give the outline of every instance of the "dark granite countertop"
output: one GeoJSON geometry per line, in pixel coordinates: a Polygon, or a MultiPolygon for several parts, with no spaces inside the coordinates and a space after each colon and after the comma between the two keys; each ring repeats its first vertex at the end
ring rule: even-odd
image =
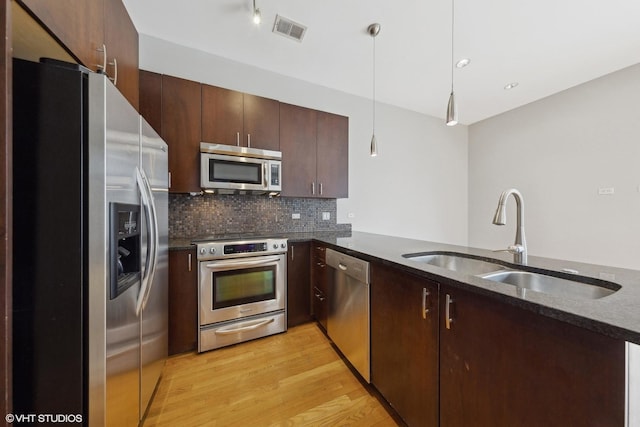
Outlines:
{"type": "MultiPolygon", "coordinates": [[[[604,280],[621,286],[619,291],[600,299],[580,299],[529,291],[524,295],[518,295],[517,287],[418,262],[402,257],[403,254],[437,251],[455,252],[498,261],[508,267],[512,265],[513,255],[506,253],[498,253],[488,250],[396,237],[360,232],[338,233],[326,232],[282,234],[274,237],[286,237],[291,242],[299,241],[318,240],[339,251],[370,261],[381,262],[446,285],[487,296],[524,309],[618,339],[640,344],[640,271],[530,256],[526,267],[515,267],[532,271],[551,270],[566,278],[575,277],[574,273],[567,273],[565,269],[576,271],[578,275],[595,280],[604,280]]],[[[202,239],[171,239],[170,249],[183,249],[189,247],[193,241],[202,239]]],[[[225,239],[223,236],[214,236],[215,240],[225,239]]],[[[256,236],[241,236],[248,238],[256,236]]]]}
{"type": "Polygon", "coordinates": [[[515,266],[532,271],[550,270],[560,273],[560,277],[570,278],[575,275],[571,273],[562,273],[564,268],[577,271],[580,276],[612,282],[621,286],[619,291],[600,299],[574,299],[566,297],[529,291],[524,297],[518,295],[517,287],[414,261],[404,258],[402,254],[438,251],[457,252],[483,258],[500,260],[507,267],[512,264],[513,256],[507,253],[498,253],[488,250],[352,231],[351,237],[316,238],[337,250],[366,260],[382,262],[412,273],[444,284],[491,297],[506,303],[549,317],[553,318],[618,339],[640,344],[640,271],[538,257],[529,256],[527,267],[515,266]]]}

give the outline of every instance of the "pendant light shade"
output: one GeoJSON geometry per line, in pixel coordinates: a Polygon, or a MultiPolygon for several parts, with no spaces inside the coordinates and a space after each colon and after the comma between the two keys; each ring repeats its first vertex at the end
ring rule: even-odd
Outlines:
{"type": "Polygon", "coordinates": [[[371,139],[370,150],[370,156],[372,157],[376,157],[378,154],[377,145],[377,141],[375,135],[376,134],[373,134],[371,139]]]}
{"type": "Polygon", "coordinates": [[[446,126],[455,126],[458,122],[457,105],[455,101],[455,96],[452,90],[450,95],[447,108],[446,121],[446,126]]]}
{"type": "Polygon", "coordinates": [[[458,116],[457,105],[455,100],[454,89],[454,26],[455,22],[454,17],[455,17],[454,12],[454,0],[451,0],[451,45],[451,91],[447,107],[446,118],[446,126],[454,126],[458,124],[458,116]]]}
{"type": "Polygon", "coordinates": [[[255,0],[253,0],[253,20],[254,24],[259,25],[261,22],[261,14],[260,9],[256,7],[256,5],[255,0]]]}
{"type": "Polygon", "coordinates": [[[378,23],[374,23],[369,25],[367,30],[369,34],[373,40],[373,67],[372,65],[373,73],[373,91],[372,120],[372,136],[370,146],[370,156],[375,158],[378,154],[377,140],[375,134],[375,109],[376,105],[375,96],[375,71],[376,67],[375,56],[375,38],[379,33],[382,26],[378,23]]]}

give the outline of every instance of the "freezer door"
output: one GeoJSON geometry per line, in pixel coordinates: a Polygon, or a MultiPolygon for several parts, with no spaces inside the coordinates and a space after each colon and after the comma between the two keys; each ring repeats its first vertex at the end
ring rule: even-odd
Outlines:
{"type": "MultiPolygon", "coordinates": [[[[109,291],[106,295],[106,426],[137,426],[139,422],[140,319],[136,312],[136,303],[140,296],[141,287],[139,282],[113,298],[109,291]]],[[[106,210],[110,209],[112,203],[139,205],[140,201],[136,179],[136,171],[140,158],[139,115],[113,85],[104,76],[96,75],[92,79],[99,82],[100,89],[104,91],[105,126],[106,192],[106,210]]],[[[110,286],[111,280],[109,270],[105,286],[110,286]]],[[[141,209],[139,218],[145,216],[141,209]]],[[[144,262],[144,255],[140,262],[144,262]]]]}
{"type": "Polygon", "coordinates": [[[140,118],[141,140],[141,168],[147,178],[151,192],[151,200],[155,208],[155,219],[157,223],[157,257],[151,281],[148,285],[147,294],[142,305],[141,318],[142,325],[141,354],[141,389],[140,412],[141,418],[145,412],[163,369],[168,353],[168,153],[167,145],[141,116],[140,118]]]}

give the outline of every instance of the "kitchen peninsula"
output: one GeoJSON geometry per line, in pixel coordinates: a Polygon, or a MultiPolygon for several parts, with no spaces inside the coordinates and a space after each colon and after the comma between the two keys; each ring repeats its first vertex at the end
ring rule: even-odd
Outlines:
{"type": "MultiPolygon", "coordinates": [[[[622,425],[624,421],[625,341],[640,343],[640,316],[635,308],[640,300],[640,272],[615,268],[535,257],[530,257],[527,267],[513,265],[509,254],[498,254],[485,250],[353,231],[337,233],[283,233],[291,245],[310,241],[311,252],[317,246],[336,250],[371,262],[371,382],[409,425],[415,425],[418,416],[437,422],[439,413],[440,425],[459,425],[472,420],[498,420],[497,425],[506,425],[515,420],[530,419],[533,426],[561,419],[574,422],[599,420],[608,425],[622,425]],[[570,279],[577,274],[587,282],[600,283],[605,276],[612,287],[621,286],[615,293],[600,299],[578,299],[536,292],[519,293],[517,287],[411,260],[402,255],[425,252],[454,253],[478,259],[492,260],[507,268],[516,268],[541,273],[551,270],[555,275],[570,279]],[[518,392],[514,399],[522,403],[505,405],[501,397],[518,392]],[[568,408],[562,401],[569,391],[572,395],[568,408]],[[432,377],[421,376],[418,368],[434,373],[432,377]],[[422,342],[414,340],[416,329],[422,342]]],[[[191,241],[175,239],[172,243],[174,252],[189,248],[191,241]]]]}

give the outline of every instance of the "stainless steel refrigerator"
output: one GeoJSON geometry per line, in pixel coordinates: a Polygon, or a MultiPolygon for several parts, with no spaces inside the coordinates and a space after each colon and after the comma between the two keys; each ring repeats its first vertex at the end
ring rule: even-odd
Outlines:
{"type": "Polygon", "coordinates": [[[168,209],[167,146],[105,76],[73,65],[51,61],[40,63],[14,60],[13,126],[14,152],[14,228],[14,322],[13,326],[14,390],[14,412],[26,414],[58,414],[72,418],[61,421],[77,422],[79,416],[85,425],[137,426],[146,410],[167,356],[168,209]]]}

